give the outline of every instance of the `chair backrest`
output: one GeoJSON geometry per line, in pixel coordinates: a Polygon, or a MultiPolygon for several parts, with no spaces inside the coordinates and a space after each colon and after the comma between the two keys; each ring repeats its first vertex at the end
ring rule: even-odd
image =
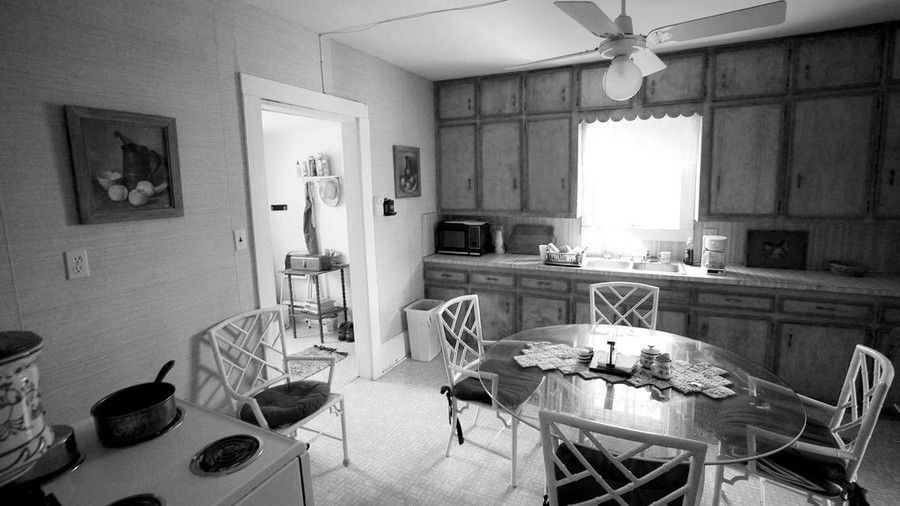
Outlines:
{"type": "Polygon", "coordinates": [[[682,504],[689,506],[699,504],[703,486],[703,469],[707,448],[703,442],[618,427],[588,420],[557,412],[541,410],[539,415],[542,445],[549,500],[552,506],[559,505],[559,488],[567,484],[593,478],[597,483],[604,493],[580,504],[599,504],[603,503],[627,505],[627,500],[621,496],[636,490],[680,465],[689,464],[689,469],[686,482],[650,504],[663,506],[682,496],[682,504]],[[657,445],[671,451],[674,457],[656,466],[647,466],[651,469],[640,477],[622,463],[657,445]],[[599,451],[621,475],[614,485],[598,472],[584,454],[587,448],[599,451]],[[614,455],[601,441],[606,437],[616,438],[618,444],[638,443],[630,450],[614,455]],[[556,452],[563,444],[581,465],[570,470],[556,452]],[[623,476],[628,483],[620,483],[623,476]],[[561,472],[561,477],[557,478],[557,470],[561,472]]]}
{"type": "Polygon", "coordinates": [[[250,397],[273,385],[289,379],[289,370],[286,359],[287,353],[284,337],[285,332],[282,313],[280,307],[273,307],[245,312],[225,319],[208,330],[210,336],[219,375],[234,410],[240,409],[238,397],[250,397]]]}
{"type": "Polygon", "coordinates": [[[477,295],[465,295],[451,299],[440,306],[434,314],[432,324],[435,328],[438,336],[446,373],[451,386],[455,385],[460,376],[465,376],[467,371],[474,371],[473,367],[476,361],[482,358],[484,351],[482,337],[482,329],[479,304],[477,295]]]}
{"type": "Polygon", "coordinates": [[[847,464],[847,475],[851,482],[855,481],[858,469],[871,437],[886,396],[894,376],[894,369],[889,359],[881,353],[863,345],[856,345],[835,411],[829,424],[829,428],[836,438],[841,448],[852,455],[847,464]]]}
{"type": "Polygon", "coordinates": [[[636,326],[652,329],[656,329],[659,288],[651,285],[631,282],[606,282],[590,284],[591,323],[596,324],[604,324],[636,326]]]}

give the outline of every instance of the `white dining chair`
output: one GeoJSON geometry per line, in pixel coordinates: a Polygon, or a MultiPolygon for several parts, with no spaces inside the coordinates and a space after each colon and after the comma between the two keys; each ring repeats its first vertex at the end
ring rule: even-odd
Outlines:
{"type": "Polygon", "coordinates": [[[484,356],[485,344],[494,342],[482,340],[481,314],[477,295],[464,295],[450,300],[441,305],[432,316],[432,325],[438,334],[442,357],[449,386],[442,390],[448,397],[450,429],[445,456],[449,457],[454,437],[462,444],[464,435],[458,416],[471,404],[476,408],[473,426],[477,425],[480,408],[492,410],[503,425],[500,430],[511,429],[511,463],[510,486],[516,487],[518,430],[521,413],[526,401],[539,388],[540,383],[532,390],[513,394],[520,400],[502,406],[497,402],[501,385],[499,373],[478,371],[484,356]],[[508,415],[508,421],[501,413],[508,415]],[[485,387],[491,389],[489,394],[485,387]]]}
{"type": "Polygon", "coordinates": [[[342,442],[345,467],[349,462],[345,418],[345,406],[342,394],[331,392],[335,361],[334,357],[313,357],[289,356],[286,347],[283,315],[280,306],[244,312],[225,319],[209,329],[208,333],[212,345],[219,377],[235,416],[245,421],[295,438],[298,430],[303,430],[315,434],[305,442],[311,443],[321,435],[342,442]],[[326,362],[328,370],[327,382],[292,378],[290,367],[291,362],[326,362]],[[341,437],[305,427],[310,422],[324,412],[331,412],[340,417],[341,437]]]}
{"type": "Polygon", "coordinates": [[[681,505],[699,505],[703,487],[703,467],[708,446],[703,442],[623,428],[552,411],[540,410],[539,415],[542,446],[549,504],[555,506],[562,504],[639,504],[664,505],[681,498],[681,505]],[[640,454],[655,447],[662,447],[670,457],[664,460],[642,458],[640,454]],[[631,449],[614,453],[604,441],[608,442],[614,438],[616,450],[626,447],[631,449]]]}
{"type": "Polygon", "coordinates": [[[590,296],[591,320],[592,324],[603,324],[637,326],[656,330],[659,293],[659,288],[651,285],[631,282],[603,282],[590,284],[590,296]]]}
{"type": "MultiPolygon", "coordinates": [[[[857,474],[894,376],[894,369],[889,359],[877,351],[862,345],[856,345],[836,406],[798,394],[807,411],[807,425],[799,439],[786,450],[747,464],[743,472],[759,479],[761,501],[765,504],[765,485],[769,483],[806,495],[811,504],[817,499],[829,504],[834,503],[841,504],[852,494],[862,494],[856,483],[857,474]]],[[[717,479],[717,494],[721,483],[717,479]]]]}

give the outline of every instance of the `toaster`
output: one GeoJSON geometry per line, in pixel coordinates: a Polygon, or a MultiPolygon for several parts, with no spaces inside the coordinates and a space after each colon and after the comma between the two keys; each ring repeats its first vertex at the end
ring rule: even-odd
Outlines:
{"type": "Polygon", "coordinates": [[[285,268],[292,270],[310,271],[310,272],[327,270],[331,269],[332,265],[331,257],[327,255],[312,255],[296,251],[287,252],[285,259],[285,268]]]}

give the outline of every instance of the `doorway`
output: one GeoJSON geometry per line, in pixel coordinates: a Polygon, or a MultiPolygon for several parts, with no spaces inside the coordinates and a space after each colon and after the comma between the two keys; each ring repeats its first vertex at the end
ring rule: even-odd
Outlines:
{"type": "MultiPolygon", "coordinates": [[[[364,202],[372,202],[371,157],[369,141],[368,108],[364,104],[240,73],[242,93],[252,227],[251,240],[256,278],[257,300],[259,307],[272,307],[279,303],[280,289],[275,272],[276,258],[280,254],[273,239],[272,205],[281,202],[270,202],[266,158],[266,145],[263,117],[271,113],[318,121],[336,128],[340,134],[339,156],[342,170],[341,190],[347,225],[343,235],[346,240],[346,256],[350,261],[348,276],[352,281],[352,289],[347,292],[354,329],[353,350],[359,377],[373,380],[374,362],[381,354],[381,333],[378,323],[378,300],[370,294],[378,293],[375,273],[374,214],[364,202]]],[[[300,283],[301,297],[305,299],[305,283],[300,283]]],[[[289,173],[296,178],[296,162],[289,173]]],[[[298,243],[305,249],[305,240],[298,243]]],[[[294,339],[291,331],[287,341],[294,339]]]]}

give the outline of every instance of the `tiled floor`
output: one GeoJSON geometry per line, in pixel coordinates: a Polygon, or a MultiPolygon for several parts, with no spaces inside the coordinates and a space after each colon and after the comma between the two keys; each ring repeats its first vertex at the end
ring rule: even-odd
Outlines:
{"type": "MultiPolygon", "coordinates": [[[[509,488],[509,431],[495,434],[500,425],[496,419],[483,412],[478,428],[470,429],[471,413],[464,419],[467,441],[462,447],[454,443],[449,458],[444,457],[448,433],[446,398],[439,394],[439,387],[446,383],[442,364],[438,358],[428,363],[405,361],[377,381],[356,380],[342,388],[347,404],[348,436],[351,462],[348,467],[341,466],[340,443],[324,439],[315,442],[311,449],[315,503],[327,505],[364,504],[450,504],[455,505],[540,504],[543,496],[544,474],[538,432],[524,425],[519,428],[519,487],[509,488]]],[[[900,494],[897,471],[900,466],[900,421],[881,419],[860,473],[859,483],[869,490],[868,498],[873,505],[888,504],[900,494]]],[[[758,483],[742,481],[726,488],[726,504],[760,505],[758,483]]],[[[769,505],[805,504],[804,497],[770,487],[765,494],[769,505]]],[[[708,474],[702,504],[710,504],[712,473],[708,474]]],[[[340,429],[336,417],[326,416],[316,422],[340,429]]]]}

